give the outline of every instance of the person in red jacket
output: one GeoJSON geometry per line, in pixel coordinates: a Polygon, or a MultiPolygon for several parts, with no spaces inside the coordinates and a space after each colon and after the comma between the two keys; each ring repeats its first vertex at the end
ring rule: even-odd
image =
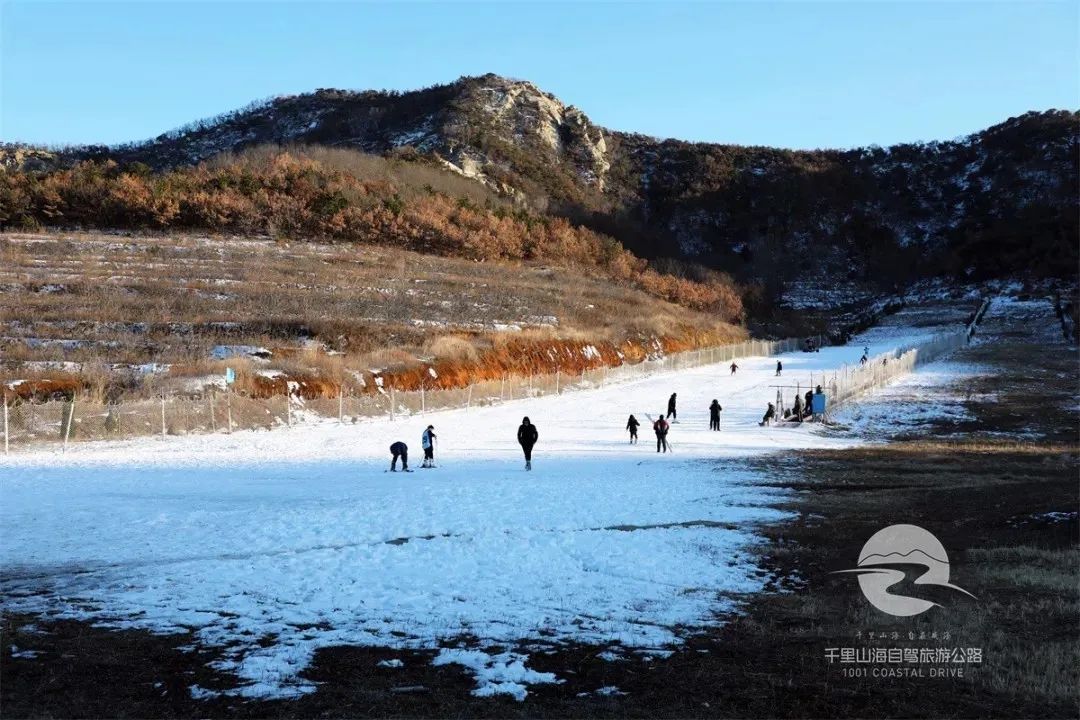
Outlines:
{"type": "Polygon", "coordinates": [[[668,451],[668,447],[666,439],[670,426],[662,414],[653,424],[653,428],[657,438],[657,453],[662,451],[666,453],[668,451]]]}

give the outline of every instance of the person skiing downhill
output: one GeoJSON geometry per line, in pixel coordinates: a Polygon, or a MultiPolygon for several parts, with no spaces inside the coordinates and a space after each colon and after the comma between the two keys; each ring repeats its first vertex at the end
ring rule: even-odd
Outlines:
{"type": "Polygon", "coordinates": [[[662,450],[665,454],[668,450],[668,445],[666,439],[670,426],[662,414],[653,424],[653,428],[657,439],[657,451],[659,454],[662,450]]]}
{"type": "Polygon", "coordinates": [[[517,432],[517,439],[523,450],[526,462],[525,469],[531,472],[531,457],[533,448],[538,439],[538,431],[535,425],[531,424],[529,417],[525,416],[517,432]]]}
{"type": "Polygon", "coordinates": [[[715,431],[720,431],[720,414],[722,408],[717,399],[714,399],[709,407],[710,415],[710,430],[715,431]]]}
{"type": "Polygon", "coordinates": [[[422,435],[422,447],[424,451],[424,458],[421,468],[434,468],[434,459],[433,457],[435,436],[433,425],[428,425],[422,435]]]}
{"type": "Polygon", "coordinates": [[[734,362],[732,362],[730,366],[731,374],[732,375],[734,375],[738,369],[739,366],[734,362]]]}
{"type": "Polygon", "coordinates": [[[666,418],[677,419],[676,404],[677,393],[672,393],[668,401],[666,418]]]}
{"type": "Polygon", "coordinates": [[[629,417],[626,427],[630,434],[630,444],[636,444],[638,439],[638,428],[640,424],[632,413],[629,417]]]}
{"type": "Polygon", "coordinates": [[[780,376],[783,368],[782,363],[782,362],[778,360],[776,366],[776,376],[780,376]]]}
{"type": "Polygon", "coordinates": [[[407,460],[408,448],[404,442],[398,441],[389,446],[392,454],[392,459],[390,469],[391,472],[396,472],[396,464],[400,456],[402,464],[402,470],[406,472],[412,472],[408,467],[407,460]]]}

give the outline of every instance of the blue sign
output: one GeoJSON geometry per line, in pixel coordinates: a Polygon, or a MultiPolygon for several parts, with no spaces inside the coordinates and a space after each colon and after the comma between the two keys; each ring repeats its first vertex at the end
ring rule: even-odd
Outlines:
{"type": "Polygon", "coordinates": [[[826,403],[826,395],[819,393],[813,395],[812,400],[812,413],[815,415],[820,415],[825,413],[826,403]]]}

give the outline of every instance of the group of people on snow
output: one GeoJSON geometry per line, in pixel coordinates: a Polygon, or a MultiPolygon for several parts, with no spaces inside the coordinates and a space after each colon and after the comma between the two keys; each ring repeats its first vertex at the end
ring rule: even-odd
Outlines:
{"type": "MultiPolygon", "coordinates": [[[[424,457],[421,468],[434,468],[434,451],[436,436],[433,425],[428,425],[422,434],[421,445],[424,452],[424,457]]],[[[403,441],[396,441],[389,447],[392,457],[390,471],[395,473],[397,462],[400,458],[402,465],[402,470],[406,472],[412,472],[408,466],[408,446],[403,441]]]]}
{"type": "MultiPolygon", "coordinates": [[[[671,427],[669,420],[677,422],[677,393],[672,393],[668,400],[666,413],[661,414],[652,424],[657,443],[657,453],[666,453],[671,449],[667,437],[671,427]]],[[[822,386],[818,385],[815,390],[808,390],[804,396],[796,395],[792,409],[784,409],[784,419],[799,421],[814,416],[814,396],[823,394],[822,386]]],[[[539,437],[537,428],[526,415],[517,431],[517,440],[523,451],[526,471],[532,471],[532,451],[539,437]]],[[[428,425],[421,436],[421,445],[424,452],[423,468],[435,468],[434,453],[436,437],[433,425],[428,425]]],[[[400,458],[403,471],[412,472],[408,467],[408,447],[403,441],[396,441],[390,446],[391,458],[390,472],[397,472],[397,463],[400,458]]],[[[723,409],[718,400],[714,398],[709,406],[709,431],[720,431],[720,414],[723,409]]],[[[625,424],[630,436],[630,444],[637,444],[640,423],[632,413],[625,424]]],[[[766,426],[777,418],[777,407],[770,401],[759,425],[766,426]]],[[[776,365],[776,376],[780,375],[783,368],[779,359],[776,365]]],[[[739,366],[733,361],[730,366],[731,374],[735,374],[739,366]]],[[[861,362],[866,362],[869,351],[867,347],[861,362]]]]}
{"type": "MultiPolygon", "coordinates": [[[[523,450],[526,463],[525,469],[531,471],[532,450],[538,439],[538,430],[526,415],[519,427],[517,433],[517,439],[523,450]]],[[[436,436],[433,425],[428,425],[422,434],[421,441],[424,457],[421,468],[435,468],[434,455],[436,436]]],[[[412,472],[408,466],[408,446],[403,441],[396,441],[390,445],[391,459],[390,472],[397,472],[397,460],[401,460],[402,470],[406,472],[412,472]]]]}

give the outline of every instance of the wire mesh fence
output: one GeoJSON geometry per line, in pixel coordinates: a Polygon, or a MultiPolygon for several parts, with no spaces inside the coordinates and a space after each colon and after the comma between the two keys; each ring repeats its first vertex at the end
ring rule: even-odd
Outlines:
{"type": "Polygon", "coordinates": [[[917,366],[937,359],[966,345],[971,337],[973,325],[963,328],[939,334],[915,346],[896,349],[870,357],[856,364],[845,364],[833,370],[786,379],[784,385],[777,384],[776,405],[778,412],[784,414],[793,407],[795,396],[802,398],[807,391],[816,392],[819,387],[826,398],[831,409],[868,391],[883,387],[898,378],[914,371],[917,366]]]}
{"type": "Polygon", "coordinates": [[[569,374],[557,369],[553,373],[533,376],[507,375],[499,379],[481,381],[464,388],[450,389],[433,388],[407,392],[379,386],[376,392],[356,393],[343,389],[337,397],[309,399],[296,396],[256,398],[215,388],[202,392],[109,402],[78,396],[72,399],[35,402],[4,395],[3,437],[4,449],[37,442],[67,444],[84,441],[208,433],[226,433],[243,430],[264,429],[331,420],[349,424],[376,417],[392,419],[442,410],[479,407],[526,398],[542,397],[641,379],[660,374],[752,357],[792,352],[805,346],[803,339],[759,340],[664,355],[658,355],[635,364],[597,368],[569,374]]]}

